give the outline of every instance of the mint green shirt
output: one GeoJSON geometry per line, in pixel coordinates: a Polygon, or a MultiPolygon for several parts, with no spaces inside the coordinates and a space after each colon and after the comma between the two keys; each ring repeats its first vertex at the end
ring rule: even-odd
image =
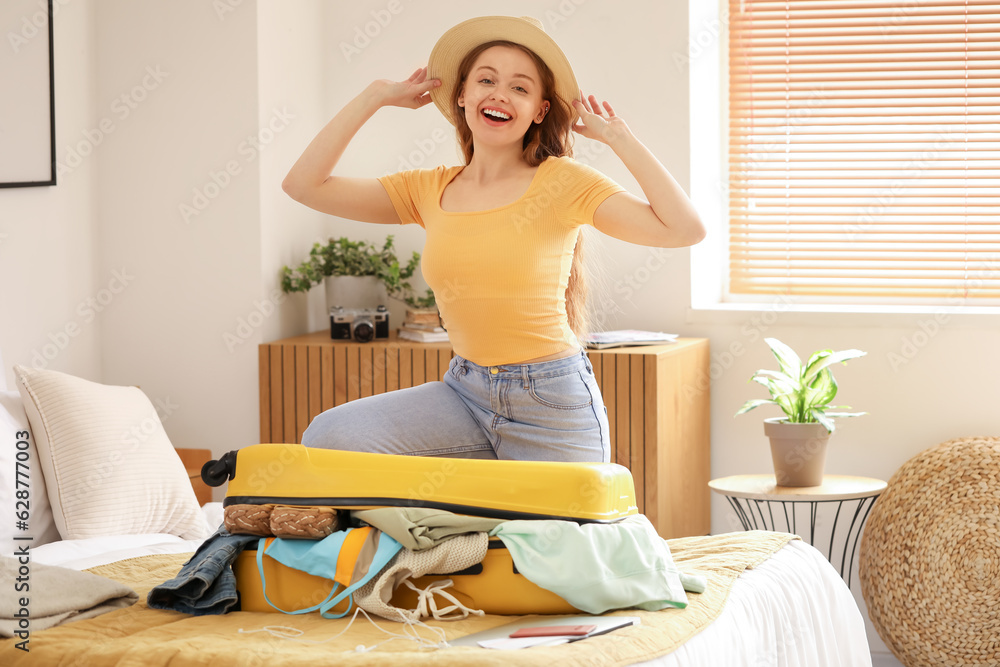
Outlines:
{"type": "Polygon", "coordinates": [[[704,577],[683,575],[676,569],[667,544],[644,515],[639,514],[612,524],[579,524],[569,521],[545,520],[518,520],[502,523],[490,532],[505,543],[519,572],[535,584],[555,593],[580,610],[594,614],[616,609],[635,607],[654,612],[669,607],[684,608],[688,603],[683,578],[692,592],[702,592],[705,588],[704,577]]]}

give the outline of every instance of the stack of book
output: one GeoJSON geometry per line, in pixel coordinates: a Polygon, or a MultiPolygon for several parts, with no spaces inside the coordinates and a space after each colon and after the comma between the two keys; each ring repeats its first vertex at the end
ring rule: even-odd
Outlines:
{"type": "Polygon", "coordinates": [[[398,332],[399,339],[421,342],[445,342],[449,340],[447,332],[441,325],[440,317],[437,310],[419,310],[407,309],[404,322],[398,332]]]}

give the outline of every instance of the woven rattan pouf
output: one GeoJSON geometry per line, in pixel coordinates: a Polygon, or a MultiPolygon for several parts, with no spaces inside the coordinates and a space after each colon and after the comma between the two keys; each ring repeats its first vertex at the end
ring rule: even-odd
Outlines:
{"type": "Polygon", "coordinates": [[[874,626],[885,643],[907,667],[947,666],[962,667],[1000,665],[1000,438],[976,437],[948,441],[916,455],[895,472],[871,513],[862,539],[859,568],[862,591],[874,626]]]}

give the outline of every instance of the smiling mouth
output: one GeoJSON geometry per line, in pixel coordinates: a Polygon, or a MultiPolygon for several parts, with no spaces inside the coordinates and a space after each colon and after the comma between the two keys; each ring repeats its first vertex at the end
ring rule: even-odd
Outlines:
{"type": "Polygon", "coordinates": [[[488,120],[495,122],[505,122],[510,121],[512,117],[502,112],[490,109],[485,109],[480,113],[488,120]]]}

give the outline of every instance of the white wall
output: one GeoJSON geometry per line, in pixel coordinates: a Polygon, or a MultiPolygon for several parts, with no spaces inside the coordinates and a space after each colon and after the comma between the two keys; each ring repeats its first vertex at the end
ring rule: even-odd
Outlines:
{"type": "Polygon", "coordinates": [[[330,218],[301,206],[282,192],[280,185],[289,168],[313,137],[332,115],[327,108],[326,97],[331,84],[328,74],[327,36],[330,13],[334,5],[320,0],[301,0],[290,12],[288,3],[258,2],[258,40],[259,124],[262,129],[281,128],[260,155],[260,235],[262,304],[278,302],[279,307],[267,313],[253,342],[244,346],[250,349],[258,342],[274,340],[325,327],[323,289],[318,287],[306,295],[287,296],[280,292],[280,268],[286,265],[294,267],[302,260],[313,243],[331,236],[330,218]],[[287,118],[287,125],[274,121],[279,115],[287,118]]]}
{"type": "MultiPolygon", "coordinates": [[[[3,351],[9,387],[14,388],[12,366],[18,364],[52,368],[88,377],[99,377],[101,370],[101,337],[104,315],[88,304],[88,299],[95,299],[110,276],[102,275],[96,262],[98,192],[96,157],[101,147],[92,152],[83,132],[96,129],[98,108],[93,15],[88,6],[78,3],[61,7],[54,20],[54,61],[56,112],[57,161],[65,167],[57,176],[58,186],[0,189],[0,309],[0,347],[3,351]],[[70,160],[71,150],[78,156],[70,160]]],[[[16,26],[3,26],[4,36],[10,30],[19,33],[23,23],[16,26]]]]}
{"type": "Polygon", "coordinates": [[[113,384],[139,384],[154,402],[168,406],[160,415],[175,445],[223,450],[244,446],[255,439],[256,351],[252,341],[227,346],[226,334],[235,334],[238,318],[247,316],[261,296],[259,159],[246,138],[258,133],[257,18],[254,2],[244,2],[225,14],[217,12],[218,3],[108,0],[93,4],[97,21],[98,114],[110,114],[109,102],[127,95],[135,106],[102,148],[98,184],[99,201],[98,264],[102,272],[125,271],[130,283],[117,297],[104,322],[102,381],[113,384]]]}

